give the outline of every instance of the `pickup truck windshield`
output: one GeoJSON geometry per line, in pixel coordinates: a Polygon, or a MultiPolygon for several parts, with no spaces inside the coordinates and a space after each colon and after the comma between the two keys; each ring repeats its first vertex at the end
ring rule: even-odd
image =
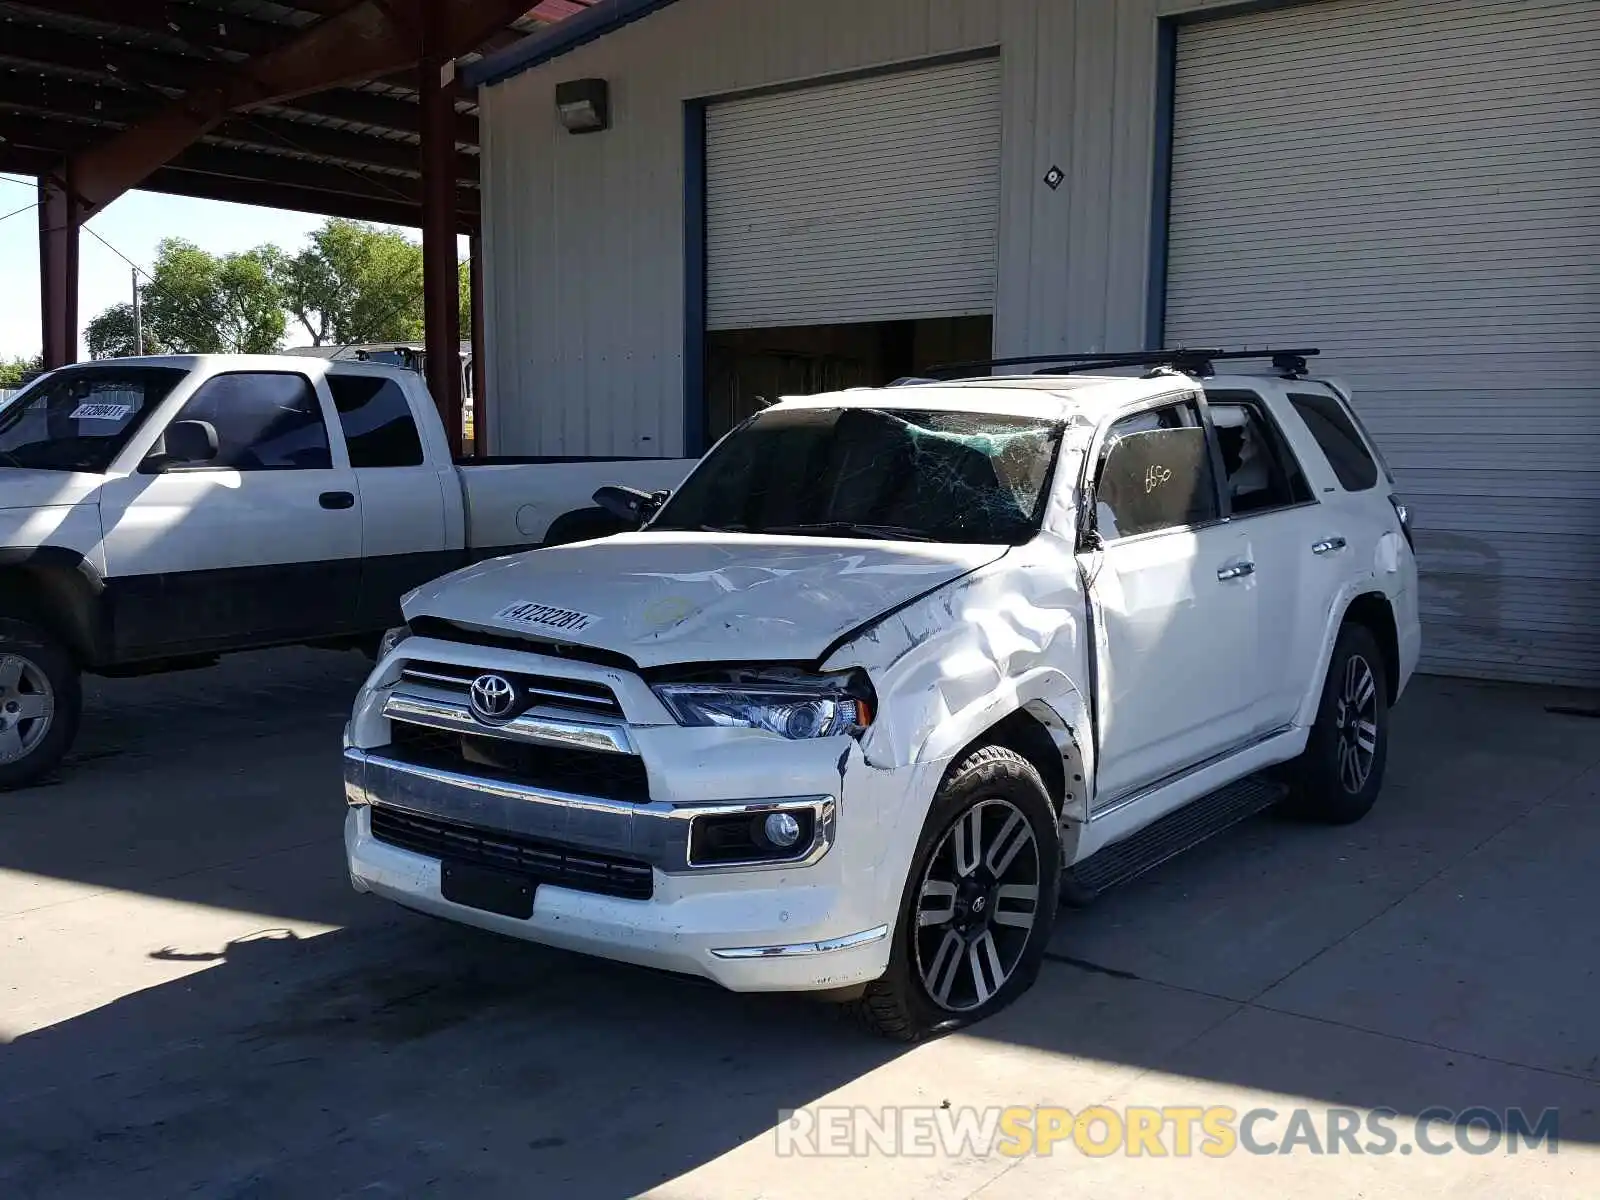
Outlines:
{"type": "Polygon", "coordinates": [[[0,468],[9,467],[102,473],[150,414],[186,375],[184,369],[106,364],[67,368],[42,377],[0,409],[0,468]]]}
{"type": "Polygon", "coordinates": [[[950,411],[856,408],[786,408],[758,414],[719,444],[649,525],[650,530],[718,531],[994,544],[1024,542],[1037,531],[1062,434],[1059,423],[1030,418],[950,411]]]}

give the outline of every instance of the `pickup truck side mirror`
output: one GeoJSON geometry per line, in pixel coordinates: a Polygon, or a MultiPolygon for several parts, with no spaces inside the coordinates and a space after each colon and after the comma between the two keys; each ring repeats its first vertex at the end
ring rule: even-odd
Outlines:
{"type": "Polygon", "coordinates": [[[593,495],[594,503],[622,521],[636,528],[641,527],[663,506],[671,494],[666,491],[647,493],[636,489],[619,486],[606,486],[598,489],[593,495]]]}
{"type": "Polygon", "coordinates": [[[164,432],[156,447],[141,466],[144,473],[159,473],[186,466],[199,466],[212,462],[219,453],[219,438],[215,426],[204,420],[183,420],[172,423],[164,432]]]}

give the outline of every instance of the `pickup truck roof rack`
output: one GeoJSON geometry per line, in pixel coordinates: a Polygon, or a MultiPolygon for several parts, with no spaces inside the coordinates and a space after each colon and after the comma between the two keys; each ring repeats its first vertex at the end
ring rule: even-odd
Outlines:
{"type": "Polygon", "coordinates": [[[975,378],[991,373],[994,368],[1033,367],[1036,375],[1068,374],[1134,366],[1173,369],[1201,379],[1215,375],[1214,363],[1221,361],[1270,360],[1274,369],[1291,378],[1303,377],[1308,371],[1307,360],[1321,352],[1314,348],[1245,350],[1228,350],[1212,348],[1182,349],[1042,355],[951,363],[930,367],[918,381],[975,378]]]}

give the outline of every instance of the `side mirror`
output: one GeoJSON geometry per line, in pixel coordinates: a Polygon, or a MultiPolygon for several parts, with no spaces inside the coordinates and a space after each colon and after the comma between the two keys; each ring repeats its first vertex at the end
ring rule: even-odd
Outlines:
{"type": "Polygon", "coordinates": [[[641,527],[663,506],[671,494],[666,491],[647,493],[636,489],[619,486],[606,486],[598,489],[592,496],[594,503],[618,519],[636,528],[641,527]]]}
{"type": "Polygon", "coordinates": [[[219,453],[219,436],[213,424],[202,420],[184,420],[175,422],[166,429],[157,445],[145,462],[143,469],[150,473],[158,473],[186,466],[199,466],[213,461],[219,453]]]}

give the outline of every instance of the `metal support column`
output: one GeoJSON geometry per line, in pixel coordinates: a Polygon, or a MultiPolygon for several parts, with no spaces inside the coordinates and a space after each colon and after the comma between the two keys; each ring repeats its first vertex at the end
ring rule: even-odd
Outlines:
{"type": "Polygon", "coordinates": [[[487,453],[488,439],[486,422],[488,409],[487,397],[482,270],[482,233],[473,233],[469,243],[469,254],[472,369],[471,373],[474,402],[474,445],[468,449],[477,454],[487,453]]]}
{"type": "Polygon", "coordinates": [[[43,367],[48,370],[76,362],[78,355],[78,299],[81,208],[65,177],[40,177],[38,187],[38,214],[39,218],[42,344],[43,367]]]}
{"type": "Polygon", "coordinates": [[[462,415],[459,292],[456,221],[454,62],[442,40],[442,5],[428,5],[423,10],[423,52],[419,70],[423,218],[424,312],[428,383],[443,420],[454,453],[462,452],[462,415]]]}

